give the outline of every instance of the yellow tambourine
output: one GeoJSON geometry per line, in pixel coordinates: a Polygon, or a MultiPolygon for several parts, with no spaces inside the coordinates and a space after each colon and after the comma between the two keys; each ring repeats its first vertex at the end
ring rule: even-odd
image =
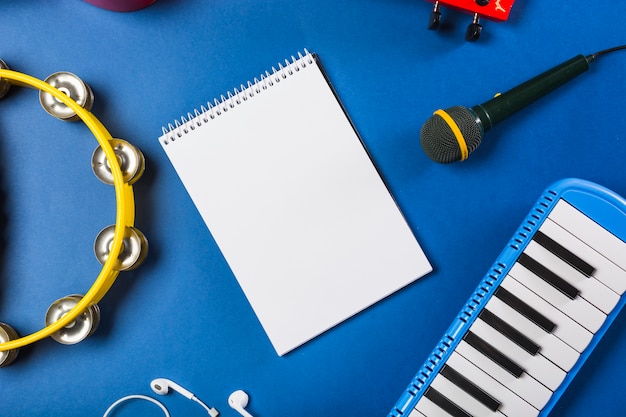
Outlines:
{"type": "Polygon", "coordinates": [[[96,138],[99,144],[92,157],[92,167],[95,174],[100,180],[115,187],[116,217],[114,225],[104,228],[95,239],[94,250],[97,258],[103,266],[98,276],[85,295],[73,294],[55,301],[46,312],[45,328],[21,338],[12,327],[5,323],[0,323],[0,367],[8,365],[15,359],[20,348],[49,336],[63,344],[76,344],[94,332],[100,319],[100,312],[97,304],[112,286],[120,271],[130,270],[140,265],[147,255],[148,245],[145,236],[134,227],[135,208],[132,184],[143,174],[145,167],[144,155],[137,148],[123,140],[113,138],[104,126],[90,111],[93,100],[93,93],[87,84],[72,73],[58,72],[43,80],[9,69],[0,59],[0,99],[7,93],[11,85],[27,87],[39,90],[40,105],[51,115],[65,121],[82,120],[96,138]]]}

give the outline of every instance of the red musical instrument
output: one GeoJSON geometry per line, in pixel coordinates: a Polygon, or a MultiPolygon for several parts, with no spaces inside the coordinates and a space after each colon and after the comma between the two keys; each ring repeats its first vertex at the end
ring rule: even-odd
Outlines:
{"type": "Polygon", "coordinates": [[[504,21],[508,19],[514,0],[426,0],[434,3],[434,7],[431,13],[428,28],[430,30],[435,30],[439,27],[441,16],[440,8],[443,6],[473,15],[473,21],[468,27],[466,34],[466,40],[471,41],[477,40],[480,36],[482,29],[480,22],[480,18],[496,21],[504,21]]]}

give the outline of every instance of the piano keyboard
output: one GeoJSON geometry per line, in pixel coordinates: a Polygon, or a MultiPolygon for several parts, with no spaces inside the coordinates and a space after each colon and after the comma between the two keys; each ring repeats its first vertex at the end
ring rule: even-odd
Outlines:
{"type": "Polygon", "coordinates": [[[556,183],[546,190],[484,278],[387,417],[514,417],[547,416],[625,303],[626,275],[626,200],[598,185],[578,179],[567,179],[556,183]]]}

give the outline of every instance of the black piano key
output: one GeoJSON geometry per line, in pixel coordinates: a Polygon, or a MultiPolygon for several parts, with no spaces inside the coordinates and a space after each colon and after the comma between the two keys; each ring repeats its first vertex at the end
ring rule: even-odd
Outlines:
{"type": "Polygon", "coordinates": [[[501,405],[501,403],[455,370],[446,364],[441,368],[440,374],[442,375],[480,402],[492,411],[497,411],[501,405]]]}
{"type": "Polygon", "coordinates": [[[522,315],[550,334],[555,328],[556,324],[542,314],[507,290],[502,287],[498,287],[494,293],[495,296],[522,315]]]}
{"type": "Polygon", "coordinates": [[[427,398],[442,409],[454,417],[473,417],[468,413],[447,398],[438,391],[432,387],[428,387],[423,396],[427,398]]]}
{"type": "Polygon", "coordinates": [[[522,333],[487,309],[483,309],[479,315],[482,320],[501,333],[533,356],[539,353],[540,347],[522,333]]]}
{"type": "Polygon", "coordinates": [[[524,371],[524,369],[509,358],[504,354],[484,340],[475,334],[470,329],[463,338],[467,343],[492,360],[508,372],[517,378],[521,377],[524,371]]]}
{"type": "Polygon", "coordinates": [[[535,241],[565,262],[586,276],[591,277],[595,271],[595,268],[548,236],[538,230],[533,237],[534,242],[535,241]]]}
{"type": "Polygon", "coordinates": [[[518,263],[522,265],[530,271],[544,280],[569,298],[572,299],[579,295],[579,290],[551,271],[546,267],[525,253],[522,253],[518,259],[518,263]]]}

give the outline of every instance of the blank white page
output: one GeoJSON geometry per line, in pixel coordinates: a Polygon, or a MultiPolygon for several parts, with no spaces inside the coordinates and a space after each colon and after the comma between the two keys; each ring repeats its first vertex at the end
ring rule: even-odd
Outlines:
{"type": "Polygon", "coordinates": [[[281,68],[197,116],[166,132],[160,139],[162,145],[278,354],[286,353],[431,271],[429,263],[320,68],[316,57],[307,53],[289,61],[281,68]]]}

